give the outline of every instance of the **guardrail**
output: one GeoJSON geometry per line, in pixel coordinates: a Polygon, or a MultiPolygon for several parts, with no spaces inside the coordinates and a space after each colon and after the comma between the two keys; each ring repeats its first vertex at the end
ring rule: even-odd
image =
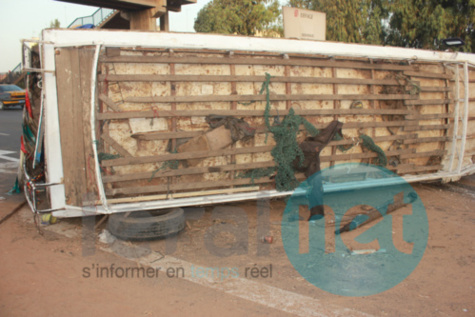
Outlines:
{"type": "Polygon", "coordinates": [[[1,84],[11,84],[15,82],[21,75],[22,74],[22,70],[21,63],[14,68],[14,69],[8,73],[4,79],[0,81],[1,84]]]}
{"type": "Polygon", "coordinates": [[[76,18],[67,28],[77,25],[93,24],[95,26],[99,25],[102,22],[106,19],[115,11],[114,9],[104,8],[99,8],[99,9],[95,11],[92,15],[88,16],[80,17],[76,18]]]}

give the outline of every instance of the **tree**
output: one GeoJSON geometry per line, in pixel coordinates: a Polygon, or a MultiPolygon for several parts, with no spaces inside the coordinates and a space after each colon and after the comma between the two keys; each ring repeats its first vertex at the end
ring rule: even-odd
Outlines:
{"type": "Polygon", "coordinates": [[[200,10],[194,24],[194,28],[197,32],[210,33],[254,35],[259,32],[270,33],[271,31],[282,33],[281,27],[279,27],[279,20],[280,12],[278,0],[213,0],[200,10]]]}
{"type": "Polygon", "coordinates": [[[466,42],[461,50],[475,52],[475,0],[444,0],[440,1],[432,0],[428,1],[416,0],[398,0],[396,1],[391,1],[390,6],[392,14],[389,23],[390,30],[386,42],[391,45],[429,49],[445,49],[442,43],[442,39],[453,37],[461,37],[466,42]]]}
{"type": "Polygon", "coordinates": [[[50,21],[50,26],[48,27],[53,28],[60,28],[60,21],[57,19],[50,21]]]}
{"type": "Polygon", "coordinates": [[[327,16],[327,40],[337,41],[398,46],[429,49],[442,50],[447,49],[442,43],[442,39],[453,37],[460,37],[466,42],[461,50],[475,52],[475,0],[350,0],[346,1],[338,0],[288,0],[290,6],[325,12],[327,16]]]}

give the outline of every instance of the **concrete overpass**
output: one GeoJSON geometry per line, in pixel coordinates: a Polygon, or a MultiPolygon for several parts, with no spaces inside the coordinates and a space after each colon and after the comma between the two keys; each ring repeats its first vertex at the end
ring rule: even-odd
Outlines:
{"type": "Polygon", "coordinates": [[[121,16],[129,21],[131,30],[146,30],[157,31],[156,18],[160,18],[160,30],[169,31],[169,11],[176,12],[180,12],[182,5],[192,4],[197,2],[197,0],[55,0],[59,1],[92,6],[115,9],[121,11],[121,16]]]}

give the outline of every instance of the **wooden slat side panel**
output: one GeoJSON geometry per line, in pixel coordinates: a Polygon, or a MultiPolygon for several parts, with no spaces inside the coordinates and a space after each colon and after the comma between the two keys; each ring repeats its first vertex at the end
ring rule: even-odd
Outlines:
{"type": "MultiPolygon", "coordinates": [[[[94,48],[81,48],[79,51],[80,79],[80,98],[81,102],[80,107],[82,112],[82,116],[77,117],[76,120],[80,120],[81,117],[83,121],[82,139],[84,146],[83,158],[86,166],[81,166],[86,176],[86,184],[85,191],[81,193],[81,207],[85,201],[96,196],[96,190],[97,188],[95,174],[93,170],[93,142],[91,135],[91,90],[92,70],[94,54],[94,48]]],[[[98,140],[93,140],[97,143],[98,140]]],[[[96,99],[96,105],[98,100],[96,99]]]]}
{"type": "MultiPolygon", "coordinates": [[[[232,52],[145,50],[122,50],[114,56],[101,56],[100,61],[112,72],[98,76],[101,83],[112,83],[108,91],[101,91],[108,99],[101,97],[102,102],[109,105],[97,116],[98,124],[110,127],[110,135],[131,155],[101,162],[108,174],[103,176],[110,196],[123,197],[159,193],[171,194],[178,191],[198,192],[206,188],[231,189],[250,184],[250,179],[239,179],[240,172],[275,166],[270,151],[274,146],[273,134],[268,133],[264,120],[266,95],[261,93],[261,86],[267,72],[272,76],[270,84],[271,124],[279,124],[291,108],[319,129],[325,128],[334,118],[344,122],[343,130],[344,140],[330,142],[320,155],[323,169],[331,164],[346,162],[372,162],[376,154],[363,148],[358,137],[362,133],[371,136],[390,158],[390,168],[396,172],[415,173],[439,169],[439,163],[433,157],[446,155],[446,143],[450,141],[451,113],[448,109],[454,106],[451,81],[452,74],[442,65],[414,61],[406,65],[389,61],[362,59],[346,59],[299,56],[252,54],[232,52]],[[210,129],[204,118],[209,115],[231,116],[242,119],[255,129],[255,137],[247,142],[238,141],[231,146],[214,151],[195,150],[191,152],[173,153],[174,144],[202,134],[210,129]],[[202,160],[197,166],[185,166],[188,159],[202,160]],[[336,146],[356,144],[351,150],[343,152],[336,146]],[[172,168],[170,163],[179,164],[177,169],[172,168]]],[[[262,189],[273,189],[273,178],[262,178],[255,183],[262,189]]],[[[299,137],[303,137],[304,127],[300,126],[299,137]]]]}
{"type": "Polygon", "coordinates": [[[319,67],[333,67],[340,68],[363,69],[395,70],[402,71],[408,71],[410,75],[414,67],[409,65],[400,65],[385,63],[372,64],[363,62],[343,61],[329,60],[306,58],[293,58],[289,59],[275,58],[264,58],[242,57],[234,58],[230,61],[223,57],[217,57],[213,58],[205,57],[175,57],[167,56],[163,57],[157,56],[137,56],[129,55],[127,56],[116,56],[112,57],[104,56],[100,58],[100,62],[111,63],[162,63],[167,64],[171,63],[184,64],[207,64],[211,65],[216,64],[254,65],[279,65],[319,67]]]}
{"type": "Polygon", "coordinates": [[[57,90],[62,93],[58,93],[58,107],[61,138],[61,146],[63,163],[64,181],[67,205],[81,206],[86,193],[94,188],[93,179],[88,176],[87,161],[92,151],[90,136],[90,101],[92,58],[92,54],[86,50],[80,50],[76,48],[63,48],[56,56],[56,64],[57,90]]]}

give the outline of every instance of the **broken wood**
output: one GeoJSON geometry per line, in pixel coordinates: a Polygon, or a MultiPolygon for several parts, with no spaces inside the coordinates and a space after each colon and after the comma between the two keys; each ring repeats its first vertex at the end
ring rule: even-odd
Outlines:
{"type": "Polygon", "coordinates": [[[117,152],[122,156],[125,157],[131,157],[132,155],[124,148],[117,142],[108,135],[109,134],[103,133],[101,136],[102,139],[108,144],[117,152]]]}
{"type": "Polygon", "coordinates": [[[343,226],[335,231],[335,234],[340,234],[344,232],[351,231],[363,226],[396,210],[406,206],[413,203],[418,197],[416,193],[412,192],[407,195],[409,202],[404,204],[404,192],[400,192],[394,196],[394,198],[384,203],[378,208],[372,208],[367,212],[359,215],[365,215],[369,218],[364,221],[359,223],[352,221],[343,226]],[[379,211],[380,209],[384,214],[384,215],[379,211]]]}
{"type": "MultiPolygon", "coordinates": [[[[250,65],[267,65],[274,66],[278,65],[319,67],[350,68],[363,69],[394,70],[401,70],[409,72],[414,70],[414,66],[408,65],[386,64],[379,64],[364,62],[342,61],[330,60],[326,59],[308,58],[297,57],[289,59],[283,59],[277,56],[266,58],[262,58],[242,57],[229,59],[224,57],[193,57],[189,56],[185,57],[159,56],[141,56],[123,55],[121,56],[101,56],[100,61],[104,63],[160,63],[167,64],[171,63],[182,64],[207,64],[214,65],[219,64],[250,65]]],[[[422,72],[413,72],[417,74],[422,74],[422,72]]],[[[432,75],[434,73],[428,73],[432,75]]]]}
{"type": "MultiPolygon", "coordinates": [[[[182,110],[172,111],[168,110],[148,111],[138,111],[116,112],[100,113],[96,116],[98,120],[128,119],[133,118],[181,117],[205,117],[209,115],[247,117],[263,117],[263,111],[257,110],[182,110]]],[[[335,114],[342,115],[403,115],[410,116],[415,120],[424,120],[433,119],[428,115],[420,116],[413,114],[415,111],[400,109],[319,109],[294,109],[295,114],[303,116],[334,116],[335,114]]],[[[288,114],[287,110],[278,111],[274,110],[271,110],[269,115],[274,116],[279,115],[283,116],[288,114]]],[[[158,101],[150,101],[154,102],[158,101]]]]}

